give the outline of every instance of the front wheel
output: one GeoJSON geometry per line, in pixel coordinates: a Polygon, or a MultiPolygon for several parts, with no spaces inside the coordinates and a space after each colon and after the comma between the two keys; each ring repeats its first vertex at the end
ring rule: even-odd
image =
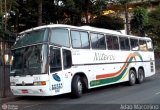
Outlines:
{"type": "Polygon", "coordinates": [[[83,85],[82,80],[80,76],[76,75],[73,79],[72,84],[72,95],[74,98],[78,98],[82,96],[83,89],[83,85]]]}
{"type": "Polygon", "coordinates": [[[136,83],[136,72],[134,70],[130,70],[129,73],[129,85],[132,86],[136,83]]]}
{"type": "Polygon", "coordinates": [[[140,84],[144,81],[144,70],[140,68],[138,71],[138,74],[137,83],[140,84]]]}

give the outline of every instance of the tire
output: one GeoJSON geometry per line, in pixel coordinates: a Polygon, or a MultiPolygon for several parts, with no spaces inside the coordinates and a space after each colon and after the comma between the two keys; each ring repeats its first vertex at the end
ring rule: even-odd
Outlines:
{"type": "Polygon", "coordinates": [[[77,75],[73,78],[72,85],[72,97],[74,98],[78,98],[82,96],[83,90],[83,83],[81,77],[78,75],[77,75]]]}
{"type": "Polygon", "coordinates": [[[129,82],[128,82],[130,86],[133,86],[136,82],[136,72],[134,70],[130,70],[129,73],[129,82]]]}
{"type": "Polygon", "coordinates": [[[138,74],[137,83],[140,84],[143,82],[145,77],[144,76],[144,70],[140,68],[138,71],[138,74]]]}

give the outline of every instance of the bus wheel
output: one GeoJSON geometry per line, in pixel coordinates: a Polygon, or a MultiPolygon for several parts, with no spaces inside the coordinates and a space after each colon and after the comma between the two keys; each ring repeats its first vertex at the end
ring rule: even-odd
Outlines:
{"type": "Polygon", "coordinates": [[[136,72],[135,71],[131,69],[129,72],[129,85],[132,86],[136,83],[136,72]]]}
{"type": "Polygon", "coordinates": [[[144,70],[140,68],[139,70],[138,68],[138,74],[137,83],[140,84],[144,81],[144,70]]]}
{"type": "Polygon", "coordinates": [[[78,75],[77,75],[73,78],[72,85],[72,95],[74,98],[78,98],[82,96],[83,89],[83,85],[81,77],[78,75]]]}

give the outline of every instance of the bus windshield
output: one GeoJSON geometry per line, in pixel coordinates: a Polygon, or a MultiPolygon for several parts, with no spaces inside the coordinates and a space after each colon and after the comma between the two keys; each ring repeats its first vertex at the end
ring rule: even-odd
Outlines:
{"type": "Polygon", "coordinates": [[[47,41],[47,37],[48,31],[47,29],[40,29],[42,30],[37,30],[25,33],[19,35],[16,40],[14,47],[14,48],[28,45],[37,43],[41,43],[47,41]]]}
{"type": "Polygon", "coordinates": [[[12,51],[13,57],[13,61],[11,69],[11,76],[17,76],[28,75],[41,74],[46,73],[48,72],[44,69],[46,69],[45,65],[46,67],[47,61],[47,45],[33,45],[35,46],[30,46],[17,49],[13,50],[12,51]]]}

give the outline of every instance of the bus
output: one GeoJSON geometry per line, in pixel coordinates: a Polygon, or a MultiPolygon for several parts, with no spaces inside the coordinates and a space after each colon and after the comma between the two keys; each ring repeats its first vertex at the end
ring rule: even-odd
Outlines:
{"type": "Polygon", "coordinates": [[[25,96],[53,96],[67,93],[71,93],[75,97],[81,97],[85,90],[108,85],[122,82],[126,82],[130,85],[134,85],[137,83],[142,83],[146,77],[149,77],[155,74],[155,63],[154,52],[153,48],[152,41],[149,37],[139,37],[130,35],[126,35],[121,33],[117,31],[110,30],[97,28],[88,26],[75,26],[59,24],[51,24],[53,25],[48,25],[36,27],[22,32],[18,35],[15,43],[12,49],[13,60],[10,73],[10,86],[11,90],[14,95],[25,96]]]}

